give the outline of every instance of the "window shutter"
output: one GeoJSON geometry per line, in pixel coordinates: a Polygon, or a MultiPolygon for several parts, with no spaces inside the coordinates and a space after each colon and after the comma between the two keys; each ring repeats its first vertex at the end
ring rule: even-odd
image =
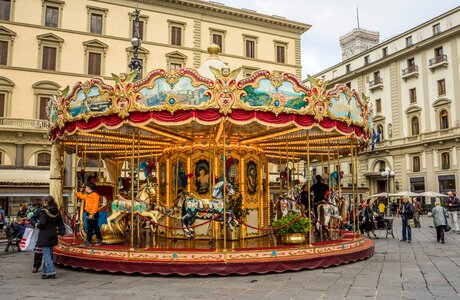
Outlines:
{"type": "Polygon", "coordinates": [[[5,94],[0,94],[0,117],[5,117],[5,94]]]}
{"type": "Polygon", "coordinates": [[[40,97],[39,108],[39,119],[43,120],[47,120],[48,119],[46,111],[46,108],[50,99],[49,97],[40,97]]]}
{"type": "Polygon", "coordinates": [[[0,41],[0,65],[7,65],[7,61],[8,47],[8,42],[6,41],[0,41]]]}

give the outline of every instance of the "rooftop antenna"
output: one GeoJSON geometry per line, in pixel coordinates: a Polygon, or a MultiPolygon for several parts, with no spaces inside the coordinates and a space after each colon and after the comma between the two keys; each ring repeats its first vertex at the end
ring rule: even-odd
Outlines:
{"type": "Polygon", "coordinates": [[[359,21],[359,10],[357,6],[356,10],[357,18],[357,28],[359,29],[360,28],[359,21]]]}

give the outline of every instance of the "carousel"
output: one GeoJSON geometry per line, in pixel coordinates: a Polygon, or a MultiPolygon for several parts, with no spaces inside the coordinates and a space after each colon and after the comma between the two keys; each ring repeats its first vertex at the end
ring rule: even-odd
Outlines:
{"type": "Polygon", "coordinates": [[[95,78],[66,89],[49,104],[49,134],[52,142],[51,193],[62,200],[62,164],[65,154],[74,157],[75,186],[90,180],[96,183],[101,202],[99,222],[103,237],[103,245],[85,247],[85,216],[83,199],[68,208],[74,216],[73,233],[62,237],[54,252],[56,263],[78,268],[128,273],[198,275],[217,274],[221,275],[276,272],[332,266],[368,258],[374,253],[374,243],[360,235],[353,201],[346,201],[341,197],[340,168],[324,176],[329,182],[329,190],[319,206],[309,188],[313,183],[310,165],[315,162],[329,165],[340,164],[340,159],[350,157],[353,167],[353,185],[357,186],[357,155],[367,144],[370,137],[371,115],[368,99],[343,85],[326,92],[326,82],[309,77],[307,85],[291,74],[260,70],[243,79],[239,69],[231,70],[218,58],[219,46],[209,46],[210,57],[198,70],[183,68],[176,71],[152,70],[146,77],[136,80],[137,71],[112,76],[116,85],[108,85],[101,79],[95,78]],[[303,180],[280,173],[276,197],[272,192],[270,173],[272,169],[303,165],[307,173],[303,180]],[[89,178],[84,166],[87,160],[97,160],[104,171],[89,178]],[[307,188],[308,203],[301,204],[300,189],[302,185],[307,188]],[[297,234],[288,235],[287,228],[297,228],[297,234]]]}

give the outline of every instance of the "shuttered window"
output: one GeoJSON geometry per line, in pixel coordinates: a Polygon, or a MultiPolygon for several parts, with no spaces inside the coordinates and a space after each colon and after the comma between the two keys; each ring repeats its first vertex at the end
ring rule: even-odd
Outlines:
{"type": "Polygon", "coordinates": [[[50,166],[51,155],[48,153],[39,153],[37,156],[37,165],[40,166],[50,166]]]}
{"type": "Polygon", "coordinates": [[[56,70],[56,57],[57,49],[54,47],[48,47],[44,46],[43,49],[42,69],[47,70],[56,70]]]}
{"type": "Polygon", "coordinates": [[[280,45],[276,46],[277,60],[278,63],[285,63],[286,60],[285,55],[285,46],[278,46],[280,45]]]}
{"type": "Polygon", "coordinates": [[[182,28],[180,27],[175,26],[171,26],[171,44],[174,45],[178,46],[182,46],[182,28]]]}
{"type": "Polygon", "coordinates": [[[40,97],[39,100],[39,119],[43,120],[47,120],[48,119],[46,111],[46,108],[50,99],[49,97],[40,97]]]}
{"type": "Polygon", "coordinates": [[[0,65],[7,65],[8,51],[8,42],[6,41],[0,41],[0,65]]]}
{"type": "Polygon", "coordinates": [[[101,54],[99,53],[89,52],[88,57],[88,74],[93,75],[101,75],[101,54]]]}
{"type": "Polygon", "coordinates": [[[4,94],[0,94],[0,117],[5,117],[5,103],[6,95],[4,94]]]}

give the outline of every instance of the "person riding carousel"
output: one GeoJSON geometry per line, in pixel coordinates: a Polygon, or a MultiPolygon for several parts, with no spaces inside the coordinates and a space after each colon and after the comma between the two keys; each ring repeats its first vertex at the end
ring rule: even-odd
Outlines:
{"type": "Polygon", "coordinates": [[[323,182],[323,177],[322,179],[321,175],[316,175],[315,179],[315,183],[310,187],[310,192],[312,193],[313,197],[313,202],[314,212],[317,212],[317,208],[319,204],[323,201],[326,201],[327,197],[329,194],[329,186],[323,182]]]}

